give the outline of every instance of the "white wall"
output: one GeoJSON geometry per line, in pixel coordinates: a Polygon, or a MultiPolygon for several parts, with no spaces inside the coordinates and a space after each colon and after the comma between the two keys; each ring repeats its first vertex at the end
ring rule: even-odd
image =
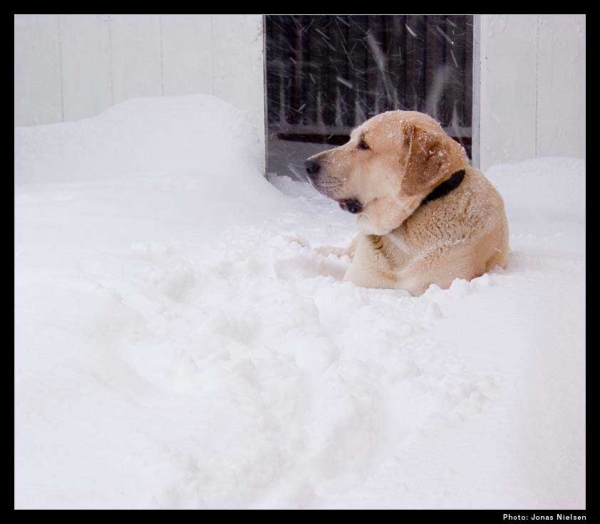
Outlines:
{"type": "MultiPolygon", "coordinates": [[[[259,138],[264,141],[264,105],[263,32],[262,15],[15,15],[15,125],[43,124],[92,116],[113,104],[132,97],[211,93],[249,112],[259,138]]],[[[585,15],[481,15],[475,17],[474,98],[474,163],[485,169],[495,163],[521,160],[537,156],[562,155],[583,157],[585,153],[585,15]]]]}
{"type": "Polygon", "coordinates": [[[15,112],[14,117],[15,125],[35,125],[78,119],[95,115],[114,104],[130,98],[205,93],[213,94],[248,112],[260,139],[264,143],[263,23],[261,15],[15,15],[15,112]]]}
{"type": "Polygon", "coordinates": [[[479,149],[474,152],[474,162],[484,169],[496,163],[514,161],[540,156],[585,156],[585,15],[481,15],[476,19],[475,36],[480,61],[474,60],[475,98],[479,98],[479,149]]]}

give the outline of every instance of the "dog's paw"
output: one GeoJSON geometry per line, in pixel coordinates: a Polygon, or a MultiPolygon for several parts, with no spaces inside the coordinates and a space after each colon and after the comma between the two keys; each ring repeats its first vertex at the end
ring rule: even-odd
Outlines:
{"type": "Polygon", "coordinates": [[[304,237],[298,236],[284,236],[283,239],[286,243],[291,244],[297,244],[301,246],[302,247],[309,248],[310,250],[311,246],[310,241],[304,237]]]}
{"type": "Polygon", "coordinates": [[[314,249],[316,253],[326,257],[333,255],[340,258],[345,255],[346,249],[342,248],[335,247],[321,246],[323,247],[318,247],[314,249]]]}

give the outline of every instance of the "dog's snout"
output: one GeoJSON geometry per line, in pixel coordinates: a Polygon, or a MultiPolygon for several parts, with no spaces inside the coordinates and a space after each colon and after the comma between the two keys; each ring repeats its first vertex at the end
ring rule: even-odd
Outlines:
{"type": "Polygon", "coordinates": [[[309,159],[305,161],[305,165],[306,171],[310,179],[311,178],[315,178],[318,173],[320,169],[320,165],[317,161],[309,159]]]}

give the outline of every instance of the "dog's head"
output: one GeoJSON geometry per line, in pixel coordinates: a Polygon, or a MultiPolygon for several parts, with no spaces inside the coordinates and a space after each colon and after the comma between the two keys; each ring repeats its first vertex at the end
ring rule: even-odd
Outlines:
{"type": "Polygon", "coordinates": [[[341,146],[310,157],[305,164],[309,180],[316,190],[339,203],[342,209],[357,215],[359,228],[363,233],[383,235],[397,228],[419,205],[421,201],[430,191],[457,171],[467,166],[469,162],[464,149],[446,133],[436,121],[423,113],[411,111],[390,111],[373,117],[352,131],[349,142],[341,146]]]}

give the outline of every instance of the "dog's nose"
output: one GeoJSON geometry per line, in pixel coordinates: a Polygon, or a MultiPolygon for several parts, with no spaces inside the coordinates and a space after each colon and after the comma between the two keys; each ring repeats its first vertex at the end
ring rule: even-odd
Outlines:
{"type": "Polygon", "coordinates": [[[306,171],[309,177],[314,179],[318,173],[320,169],[320,166],[318,162],[314,160],[309,159],[305,161],[305,165],[306,171]]]}

